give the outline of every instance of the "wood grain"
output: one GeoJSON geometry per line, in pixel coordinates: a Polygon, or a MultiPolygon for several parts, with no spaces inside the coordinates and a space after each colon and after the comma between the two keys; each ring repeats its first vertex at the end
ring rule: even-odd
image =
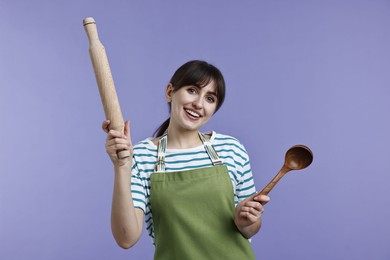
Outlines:
{"type": "MultiPolygon", "coordinates": [[[[112,129],[123,132],[124,128],[124,122],[112,75],[107,56],[104,45],[100,41],[95,20],[91,17],[83,19],[83,24],[89,40],[89,52],[95,75],[106,118],[106,119],[110,120],[109,128],[112,129]]],[[[130,152],[128,150],[118,151],[118,158],[124,158],[130,156],[130,152]]]]}

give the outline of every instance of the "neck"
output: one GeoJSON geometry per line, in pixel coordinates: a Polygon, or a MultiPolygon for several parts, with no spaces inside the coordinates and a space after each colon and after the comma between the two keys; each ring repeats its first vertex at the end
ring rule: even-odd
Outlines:
{"type": "Polygon", "coordinates": [[[196,147],[202,144],[202,142],[199,137],[198,134],[198,130],[186,131],[181,131],[178,129],[170,125],[168,128],[168,136],[167,148],[170,149],[184,149],[196,147]]]}

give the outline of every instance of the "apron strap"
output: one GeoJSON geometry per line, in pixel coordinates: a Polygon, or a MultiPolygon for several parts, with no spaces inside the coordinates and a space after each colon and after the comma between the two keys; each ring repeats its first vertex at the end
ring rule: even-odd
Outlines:
{"type": "Polygon", "coordinates": [[[204,134],[203,134],[199,132],[199,136],[203,143],[206,151],[209,157],[212,162],[213,166],[223,165],[221,164],[223,164],[219,157],[214,148],[208,139],[205,138],[204,134]]]}
{"type": "MultiPolygon", "coordinates": [[[[167,132],[163,134],[158,143],[157,152],[157,161],[155,167],[155,172],[165,172],[165,155],[167,143],[167,132]]],[[[199,137],[201,140],[210,159],[214,167],[215,166],[222,165],[222,161],[218,156],[214,148],[210,142],[202,133],[198,132],[199,137]]]]}
{"type": "Polygon", "coordinates": [[[155,166],[155,172],[165,172],[165,154],[167,142],[167,132],[165,132],[158,142],[157,155],[157,162],[155,166]]]}

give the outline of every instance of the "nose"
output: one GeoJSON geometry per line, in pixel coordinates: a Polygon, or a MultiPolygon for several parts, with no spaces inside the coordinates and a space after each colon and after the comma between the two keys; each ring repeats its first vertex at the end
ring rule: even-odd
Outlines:
{"type": "Polygon", "coordinates": [[[194,108],[199,109],[203,108],[203,99],[200,95],[193,101],[192,105],[193,103],[194,108]]]}

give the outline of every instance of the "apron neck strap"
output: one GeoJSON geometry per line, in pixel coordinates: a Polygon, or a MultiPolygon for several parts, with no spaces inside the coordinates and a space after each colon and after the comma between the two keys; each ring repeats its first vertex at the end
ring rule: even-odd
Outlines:
{"type": "Polygon", "coordinates": [[[221,165],[223,164],[214,148],[211,143],[202,133],[198,132],[198,134],[201,140],[204,145],[206,151],[209,157],[212,162],[213,166],[221,165]]]}
{"type": "MultiPolygon", "coordinates": [[[[157,153],[157,161],[155,167],[155,172],[165,172],[165,155],[167,144],[167,132],[165,132],[158,142],[157,153]]],[[[214,167],[215,166],[221,165],[223,164],[211,143],[202,133],[198,132],[199,138],[200,138],[209,157],[214,167]]]]}

